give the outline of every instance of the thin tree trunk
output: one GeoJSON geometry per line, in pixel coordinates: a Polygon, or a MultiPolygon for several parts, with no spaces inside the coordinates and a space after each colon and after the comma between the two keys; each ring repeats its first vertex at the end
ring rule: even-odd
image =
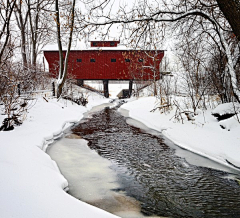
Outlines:
{"type": "Polygon", "coordinates": [[[28,67],[28,63],[26,49],[26,35],[25,37],[26,31],[26,23],[28,19],[28,13],[29,15],[28,11],[26,15],[25,14],[25,19],[23,19],[22,6],[22,2],[20,2],[19,7],[16,3],[16,8],[15,15],[18,27],[21,33],[21,53],[22,57],[23,65],[25,69],[28,67]]]}
{"type": "Polygon", "coordinates": [[[39,13],[39,0],[36,3],[36,15],[32,16],[31,11],[30,5],[31,3],[32,2],[28,1],[29,19],[30,26],[31,32],[31,44],[32,48],[31,55],[31,63],[34,68],[36,68],[37,51],[36,47],[37,41],[38,31],[39,13]],[[33,20],[34,18],[34,22],[33,20]]]}
{"type": "Polygon", "coordinates": [[[55,6],[56,12],[57,31],[59,54],[60,64],[58,81],[57,82],[58,87],[57,88],[57,98],[59,98],[61,96],[63,87],[67,76],[68,62],[69,55],[71,47],[73,30],[74,26],[74,19],[75,13],[74,15],[75,9],[75,0],[73,0],[71,13],[70,18],[71,20],[69,37],[68,41],[68,45],[64,62],[64,69],[63,66],[63,59],[62,48],[60,30],[60,24],[59,13],[58,0],[56,0],[55,6]]]}
{"type": "Polygon", "coordinates": [[[61,28],[60,24],[59,11],[58,0],[55,1],[56,18],[57,34],[57,39],[59,54],[59,72],[58,79],[59,81],[62,77],[63,71],[63,53],[62,49],[61,36],[61,32],[60,28],[61,28]]]}
{"type": "Polygon", "coordinates": [[[7,8],[5,10],[5,16],[6,14],[5,18],[4,27],[2,30],[3,30],[0,35],[0,40],[3,34],[3,31],[4,33],[6,28],[6,36],[0,51],[0,63],[2,62],[2,58],[7,45],[9,40],[10,34],[10,23],[11,17],[16,1],[16,0],[10,2],[9,0],[7,2],[7,8]]]}

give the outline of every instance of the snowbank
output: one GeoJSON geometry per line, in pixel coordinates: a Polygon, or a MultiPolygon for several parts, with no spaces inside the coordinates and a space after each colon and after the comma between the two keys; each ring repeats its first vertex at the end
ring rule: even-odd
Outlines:
{"type": "MultiPolygon", "coordinates": [[[[204,156],[230,167],[240,167],[240,125],[237,121],[236,115],[230,119],[218,122],[216,118],[212,116],[212,112],[210,109],[206,111],[199,111],[199,114],[196,116],[194,121],[186,121],[182,124],[171,119],[175,115],[175,110],[170,111],[170,113],[160,113],[158,109],[154,112],[149,112],[155,107],[158,102],[155,97],[142,97],[137,100],[133,100],[121,106],[120,111],[124,109],[129,111],[129,116],[143,123],[149,127],[162,132],[167,137],[180,146],[193,152],[204,156]],[[224,130],[220,125],[227,126],[224,130]]],[[[226,105],[223,109],[227,109],[226,105]]]]}
{"type": "MultiPolygon", "coordinates": [[[[78,121],[83,117],[83,113],[96,105],[110,101],[98,95],[90,95],[87,108],[80,106],[64,100],[58,101],[55,99],[48,99],[48,102],[41,98],[39,98],[34,106],[29,112],[27,117],[22,126],[16,127],[13,131],[7,132],[0,132],[0,173],[1,177],[0,182],[0,217],[9,218],[44,218],[48,217],[53,218],[62,218],[89,217],[97,218],[117,217],[113,215],[94,207],[80,201],[67,194],[63,189],[67,188],[68,184],[66,180],[60,173],[56,164],[43,150],[46,146],[48,140],[61,135],[62,131],[74,122],[78,121]]],[[[4,119],[3,115],[0,115],[0,122],[4,119]]]]}

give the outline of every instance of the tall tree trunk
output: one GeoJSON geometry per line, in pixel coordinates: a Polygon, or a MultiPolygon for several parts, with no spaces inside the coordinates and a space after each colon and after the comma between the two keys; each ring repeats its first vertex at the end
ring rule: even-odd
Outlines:
{"type": "Polygon", "coordinates": [[[17,2],[15,6],[16,8],[15,15],[18,27],[21,33],[21,50],[23,65],[25,69],[28,67],[27,51],[26,48],[26,24],[28,19],[28,15],[29,13],[28,11],[25,15],[25,18],[23,18],[22,5],[23,4],[20,0],[18,5],[17,2]]]}
{"type": "Polygon", "coordinates": [[[23,31],[21,31],[21,36],[22,40],[21,45],[21,49],[22,59],[24,68],[25,70],[28,66],[27,55],[26,51],[27,53],[26,48],[26,41],[25,32],[23,31]]]}
{"type": "Polygon", "coordinates": [[[63,66],[63,62],[62,46],[61,39],[60,24],[59,11],[58,0],[56,0],[55,3],[56,16],[57,30],[57,37],[59,52],[59,74],[57,84],[57,98],[59,98],[61,96],[63,87],[67,76],[68,62],[69,55],[71,47],[73,30],[74,26],[75,8],[75,0],[73,0],[71,12],[70,17],[70,30],[69,34],[68,45],[65,57],[64,64],[63,66]]]}
{"type": "Polygon", "coordinates": [[[34,17],[31,13],[31,7],[30,9],[31,4],[31,1],[28,1],[29,19],[30,26],[31,32],[31,45],[32,49],[31,54],[31,62],[32,66],[36,69],[37,50],[37,42],[38,32],[39,14],[39,8],[40,4],[41,4],[39,0],[37,0],[36,5],[36,12],[34,13],[34,17]]]}
{"type": "Polygon", "coordinates": [[[219,6],[224,15],[228,21],[232,28],[234,33],[239,41],[240,41],[240,1],[238,0],[217,0],[219,6]]]}
{"type": "MultiPolygon", "coordinates": [[[[58,0],[56,0],[55,3],[56,18],[54,19],[56,19],[57,33],[57,39],[59,54],[59,70],[58,79],[59,81],[62,77],[63,71],[63,55],[61,39],[61,31],[60,20],[59,11],[58,0]]],[[[57,96],[60,96],[61,94],[60,92],[59,94],[57,90],[57,96]]]]}

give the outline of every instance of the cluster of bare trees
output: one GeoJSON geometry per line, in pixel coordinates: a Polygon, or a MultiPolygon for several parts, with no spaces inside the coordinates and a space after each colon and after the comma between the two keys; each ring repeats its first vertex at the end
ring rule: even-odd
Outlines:
{"type": "MultiPolygon", "coordinates": [[[[53,19],[50,19],[51,9],[53,2],[52,0],[9,0],[0,0],[0,22],[1,26],[0,39],[1,46],[0,57],[0,63],[5,63],[5,58],[11,58],[13,55],[8,53],[14,49],[16,53],[21,53],[22,58],[20,60],[25,68],[37,68],[37,57],[42,47],[51,41],[53,41],[52,26],[54,24],[53,19]]],[[[19,57],[15,57],[18,61],[19,61],[19,57]]]]}
{"type": "Polygon", "coordinates": [[[43,67],[40,61],[36,61],[42,47],[52,39],[51,26],[54,22],[47,18],[51,17],[46,15],[46,13],[50,14],[50,8],[54,1],[44,0],[0,0],[0,23],[1,27],[0,38],[0,90],[0,98],[1,108],[6,115],[6,117],[0,130],[9,130],[13,129],[13,126],[21,124],[23,120],[27,110],[30,106],[30,94],[37,89],[41,89],[46,87],[46,83],[50,81],[47,73],[43,72],[43,67]]]}
{"type": "Polygon", "coordinates": [[[53,40],[52,33],[52,29],[51,29],[54,24],[53,20],[52,20],[49,12],[51,11],[54,0],[25,0],[23,1],[17,0],[15,4],[14,14],[17,26],[20,33],[21,43],[21,49],[22,61],[25,68],[32,67],[37,68],[37,57],[40,52],[40,49],[45,45],[53,40]]]}
{"type": "Polygon", "coordinates": [[[28,100],[31,92],[33,92],[37,89],[43,89],[50,85],[51,78],[46,72],[41,53],[42,48],[49,43],[57,43],[59,50],[59,60],[60,70],[57,82],[57,95],[59,98],[63,90],[63,86],[67,77],[68,56],[70,51],[73,32],[77,30],[74,28],[75,10],[75,0],[71,1],[39,0],[1,0],[0,3],[0,70],[0,98],[1,108],[7,116],[2,129],[5,130],[12,129],[14,122],[20,124],[24,116],[24,111],[27,107],[20,107],[23,100],[25,105],[29,104],[28,100]],[[64,58],[62,53],[64,45],[67,45],[67,54],[64,58]]]}
{"type": "MultiPolygon", "coordinates": [[[[107,30],[116,25],[120,25],[122,32],[127,31],[132,43],[147,47],[155,44],[158,39],[162,40],[170,35],[176,38],[176,52],[183,67],[185,73],[181,75],[184,87],[184,91],[191,100],[192,109],[196,110],[199,105],[205,107],[205,99],[210,96],[216,95],[222,103],[227,102],[236,101],[240,103],[240,74],[239,70],[240,62],[240,48],[239,37],[240,21],[239,0],[224,1],[220,0],[172,0],[150,1],[145,1],[134,1],[134,5],[130,10],[124,6],[120,7],[117,15],[109,13],[105,15],[104,8],[112,1],[107,1],[94,7],[95,17],[85,22],[97,30],[103,26],[107,26],[107,30]]],[[[168,87],[167,84],[159,84],[159,92],[162,94],[163,86],[168,87]]]]}
{"type": "Polygon", "coordinates": [[[30,107],[31,97],[32,92],[39,83],[41,77],[36,78],[36,74],[24,69],[22,65],[18,63],[14,63],[9,61],[1,66],[0,77],[1,84],[0,85],[0,100],[4,114],[7,115],[3,122],[3,125],[0,125],[0,130],[12,130],[14,125],[20,125],[25,118],[27,111],[30,107]]]}
{"type": "MultiPolygon", "coordinates": [[[[142,0],[116,5],[112,0],[83,1],[70,0],[66,1],[60,0],[0,0],[0,57],[1,81],[8,81],[0,84],[1,94],[1,100],[9,95],[7,87],[11,87],[10,90],[14,90],[17,85],[32,87],[32,80],[36,81],[41,71],[41,60],[38,59],[41,48],[49,42],[57,42],[59,51],[59,76],[57,82],[57,96],[60,97],[67,77],[68,57],[72,42],[77,37],[83,38],[88,37],[97,32],[105,39],[110,32],[112,27],[116,26],[119,33],[116,37],[132,45],[145,49],[159,49],[159,42],[170,37],[177,37],[177,54],[185,72],[182,76],[186,83],[185,88],[191,100],[193,108],[197,108],[202,99],[207,95],[217,95],[222,102],[236,101],[240,103],[240,42],[240,21],[239,0],[156,0],[152,1],[142,0]],[[67,48],[66,54],[63,58],[62,52],[64,44],[67,48]],[[24,83],[29,85],[22,85],[24,83]]],[[[171,79],[164,79],[159,85],[155,84],[154,95],[164,93],[169,102],[169,83],[171,79]]],[[[151,68],[155,71],[156,67],[147,66],[141,66],[151,68]]]]}
{"type": "Polygon", "coordinates": [[[200,12],[198,8],[201,8],[201,14],[191,18],[187,17],[176,22],[174,30],[179,33],[179,42],[178,44],[179,56],[186,71],[186,79],[191,87],[194,95],[200,97],[209,94],[214,94],[218,95],[223,103],[233,101],[235,100],[239,102],[239,55],[239,42],[237,38],[233,33],[226,19],[216,3],[215,1],[201,2],[193,4],[197,8],[192,10],[200,12]],[[180,28],[182,26],[185,28],[180,28]]]}

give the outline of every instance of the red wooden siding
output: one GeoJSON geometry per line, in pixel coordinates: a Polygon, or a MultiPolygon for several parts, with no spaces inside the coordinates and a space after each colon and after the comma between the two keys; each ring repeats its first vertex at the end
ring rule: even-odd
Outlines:
{"type": "MultiPolygon", "coordinates": [[[[155,62],[156,70],[159,72],[159,65],[164,55],[164,51],[154,51],[118,50],[81,50],[77,51],[71,51],[69,57],[68,68],[68,72],[74,75],[76,79],[93,80],[101,80],[105,79],[114,80],[129,80],[133,79],[152,80],[154,79],[154,72],[148,67],[154,66],[154,62],[152,60],[149,56],[153,56],[157,53],[157,59],[155,62]],[[111,59],[116,59],[116,62],[111,62],[111,59]],[[126,63],[125,59],[129,59],[131,61],[126,63]],[[95,59],[95,62],[90,62],[91,59],[95,59]],[[139,59],[143,59],[143,62],[139,62],[139,59]]],[[[58,75],[58,69],[59,55],[58,51],[44,51],[44,55],[49,65],[49,70],[52,75],[58,75]]],[[[155,79],[159,79],[159,74],[155,79]]]]}

